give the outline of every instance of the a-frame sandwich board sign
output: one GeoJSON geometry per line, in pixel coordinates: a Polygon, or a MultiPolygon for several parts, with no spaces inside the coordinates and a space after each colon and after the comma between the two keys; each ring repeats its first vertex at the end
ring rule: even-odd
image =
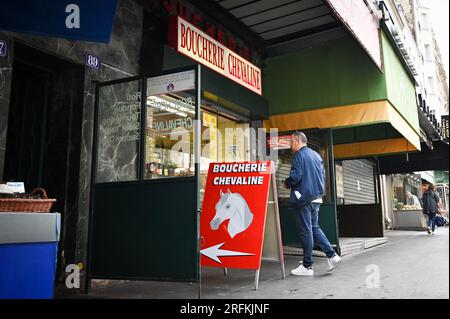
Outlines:
{"type": "Polygon", "coordinates": [[[285,273],[283,252],[274,169],[274,164],[270,161],[255,162],[211,163],[209,168],[202,208],[200,227],[201,243],[201,265],[210,267],[251,269],[255,269],[255,289],[258,288],[261,260],[281,262],[282,278],[285,279],[285,273]]]}

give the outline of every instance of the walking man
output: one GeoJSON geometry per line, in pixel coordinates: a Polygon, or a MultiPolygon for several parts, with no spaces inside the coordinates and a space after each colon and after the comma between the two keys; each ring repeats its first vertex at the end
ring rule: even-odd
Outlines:
{"type": "Polygon", "coordinates": [[[304,255],[303,262],[300,266],[292,270],[290,274],[301,276],[303,275],[310,276],[314,275],[312,255],[314,244],[318,245],[328,258],[329,271],[334,269],[336,265],[341,259],[335,252],[333,248],[321,229],[318,223],[318,213],[322,200],[324,188],[324,172],[323,161],[319,154],[313,150],[307,147],[307,138],[305,134],[301,132],[295,132],[291,137],[291,148],[294,153],[292,164],[289,177],[284,182],[283,188],[291,190],[290,199],[290,203],[295,211],[295,218],[297,227],[299,232],[304,255]]]}

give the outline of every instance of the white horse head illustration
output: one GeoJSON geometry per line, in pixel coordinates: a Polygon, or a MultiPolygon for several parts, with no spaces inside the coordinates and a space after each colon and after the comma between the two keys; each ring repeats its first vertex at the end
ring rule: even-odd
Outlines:
{"type": "Polygon", "coordinates": [[[251,224],[253,220],[253,214],[250,210],[246,200],[238,193],[231,193],[228,188],[228,192],[224,193],[220,190],[221,197],[215,207],[216,213],[210,224],[212,230],[217,230],[224,220],[230,219],[228,226],[228,232],[231,238],[247,229],[251,224]]]}

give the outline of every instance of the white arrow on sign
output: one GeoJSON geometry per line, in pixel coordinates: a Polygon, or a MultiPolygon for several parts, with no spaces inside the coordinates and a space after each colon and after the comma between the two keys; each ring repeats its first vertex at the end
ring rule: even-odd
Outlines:
{"type": "Polygon", "coordinates": [[[209,258],[210,258],[219,263],[222,263],[220,259],[217,257],[222,256],[251,256],[255,254],[240,252],[225,250],[219,249],[226,243],[222,243],[217,245],[206,248],[200,251],[201,253],[202,254],[209,258]]]}

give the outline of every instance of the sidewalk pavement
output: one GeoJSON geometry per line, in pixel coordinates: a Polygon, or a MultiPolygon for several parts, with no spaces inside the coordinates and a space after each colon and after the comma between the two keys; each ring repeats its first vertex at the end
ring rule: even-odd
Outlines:
{"type": "MultiPolygon", "coordinates": [[[[396,298],[407,299],[449,298],[449,228],[438,228],[432,237],[423,231],[389,231],[384,234],[389,238],[389,243],[354,254],[343,257],[341,262],[333,272],[327,272],[327,258],[315,257],[315,277],[299,277],[290,275],[290,270],[297,267],[301,258],[300,256],[285,256],[286,277],[283,281],[279,264],[262,262],[259,289],[254,291],[254,271],[247,270],[229,269],[226,277],[222,269],[214,268],[202,268],[202,298],[209,299],[233,298],[246,299],[317,299],[330,298],[359,299],[363,298],[386,299],[396,298]]],[[[145,298],[194,299],[198,298],[198,285],[186,283],[133,281],[135,282],[121,282],[103,287],[94,287],[88,295],[79,295],[74,298],[145,298]]]]}

